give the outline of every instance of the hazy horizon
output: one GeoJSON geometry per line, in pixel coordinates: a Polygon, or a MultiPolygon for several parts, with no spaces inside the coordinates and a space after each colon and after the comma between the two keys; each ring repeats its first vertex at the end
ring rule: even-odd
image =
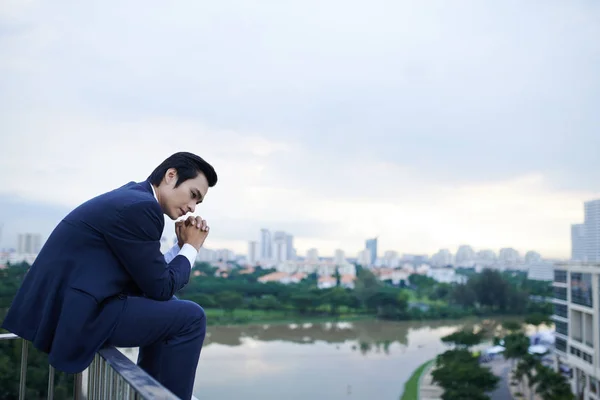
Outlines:
{"type": "MultiPolygon", "coordinates": [[[[0,203],[1,247],[15,245],[18,232],[41,233],[44,237],[71,208],[96,195],[132,181],[143,181],[158,163],[177,150],[196,152],[216,167],[220,181],[195,213],[209,220],[212,232],[205,246],[245,253],[248,240],[258,240],[261,227],[293,233],[299,255],[314,247],[327,256],[339,247],[353,258],[369,237],[378,236],[380,253],[387,250],[430,255],[445,247],[454,253],[459,245],[468,244],[479,250],[512,247],[523,253],[532,249],[549,258],[570,256],[570,224],[583,222],[583,202],[600,197],[600,112],[600,40],[600,3],[550,1],[542,3],[461,1],[457,2],[316,1],[249,4],[242,1],[164,3],[133,1],[120,2],[118,7],[100,2],[75,3],[7,0],[0,9],[0,127],[2,131],[0,203]]],[[[171,236],[172,222],[165,226],[171,236]]]]}

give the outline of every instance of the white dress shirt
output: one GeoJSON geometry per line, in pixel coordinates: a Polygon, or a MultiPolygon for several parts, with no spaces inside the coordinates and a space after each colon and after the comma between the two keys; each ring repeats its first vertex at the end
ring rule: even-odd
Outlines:
{"type": "MultiPolygon", "coordinates": [[[[197,256],[198,252],[191,244],[186,243],[180,248],[177,242],[171,249],[164,254],[164,256],[166,263],[170,263],[177,255],[181,255],[185,256],[188,260],[191,268],[193,267],[197,256]]],[[[152,191],[155,198],[158,201],[153,185],[151,184],[152,191]]]]}

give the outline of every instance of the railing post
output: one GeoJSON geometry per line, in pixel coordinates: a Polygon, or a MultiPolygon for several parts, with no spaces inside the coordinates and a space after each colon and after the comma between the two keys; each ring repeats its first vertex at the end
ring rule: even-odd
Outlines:
{"type": "Polygon", "coordinates": [[[51,364],[50,366],[49,364],[49,371],[47,400],[53,400],[54,390],[54,381],[55,371],[51,364]]]}
{"type": "Polygon", "coordinates": [[[21,339],[22,341],[21,367],[20,379],[19,396],[19,400],[25,400],[26,382],[27,367],[28,349],[28,343],[25,339],[21,339]]]}
{"type": "Polygon", "coordinates": [[[74,379],[74,400],[84,400],[85,398],[83,394],[82,385],[82,373],[76,373],[74,379]]]}

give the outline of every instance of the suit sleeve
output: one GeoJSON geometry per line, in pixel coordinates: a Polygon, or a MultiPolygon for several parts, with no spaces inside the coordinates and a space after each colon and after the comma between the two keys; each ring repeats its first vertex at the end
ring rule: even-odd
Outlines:
{"type": "Polygon", "coordinates": [[[186,257],[182,255],[175,256],[168,264],[160,250],[160,238],[163,226],[162,213],[158,210],[156,203],[143,201],[132,204],[122,209],[108,231],[104,234],[108,245],[131,276],[134,281],[147,297],[157,300],[168,300],[180,289],[188,283],[191,269],[190,263],[186,257]]]}

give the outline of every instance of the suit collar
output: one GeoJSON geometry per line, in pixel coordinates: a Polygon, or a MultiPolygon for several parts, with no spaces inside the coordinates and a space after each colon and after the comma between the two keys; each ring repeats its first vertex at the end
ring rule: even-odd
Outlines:
{"type": "Polygon", "coordinates": [[[144,190],[153,195],[153,196],[158,203],[158,199],[154,188],[150,182],[146,180],[147,181],[139,182],[139,184],[144,190]]]}

